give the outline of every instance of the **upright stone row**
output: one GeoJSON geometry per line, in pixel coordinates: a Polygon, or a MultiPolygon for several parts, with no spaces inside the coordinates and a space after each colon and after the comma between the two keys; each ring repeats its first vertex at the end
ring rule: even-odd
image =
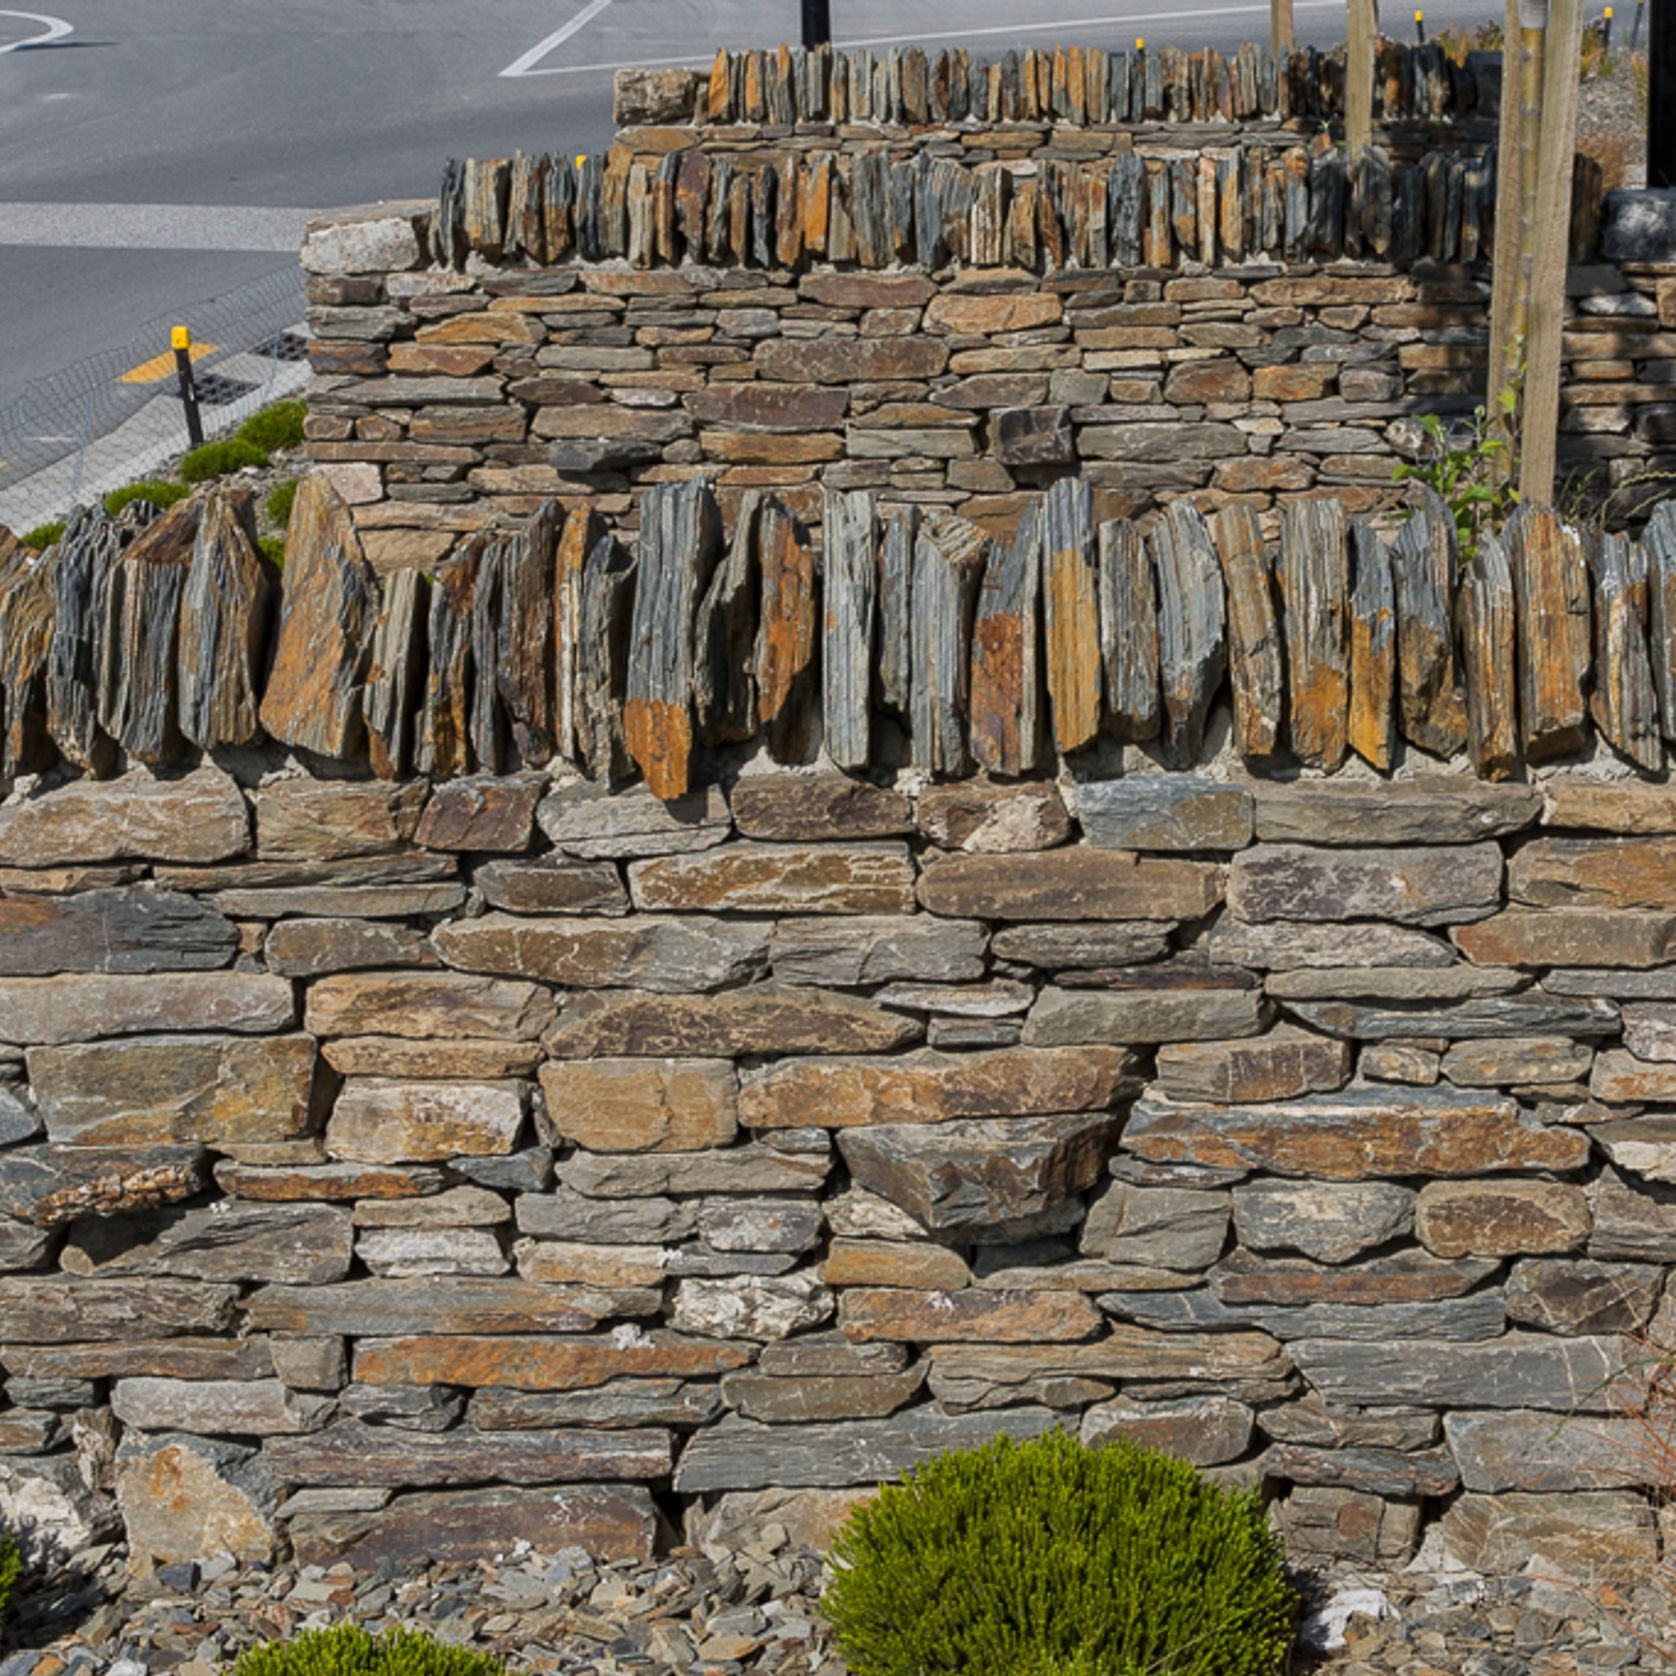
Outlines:
{"type": "Polygon", "coordinates": [[[858,775],[905,750],[914,766],[937,777],[1030,775],[1108,741],[1156,746],[1179,769],[1200,761],[1211,711],[1228,689],[1236,749],[1254,767],[1285,760],[1331,772],[1356,756],[1383,773],[1405,744],[1443,760],[1465,752],[1486,780],[1583,751],[1596,733],[1632,765],[1655,774],[1676,731],[1676,503],[1659,506],[1642,541],[1576,532],[1549,510],[1526,506],[1461,569],[1452,517],[1432,496],[1390,538],[1329,500],[1292,502],[1271,553],[1249,508],[1229,506],[1208,520],[1183,499],[1149,527],[1095,520],[1090,488],[1063,478],[1001,543],[947,512],[878,507],[866,492],[827,494],[823,546],[775,496],[748,491],[727,534],[710,484],[701,477],[648,489],[631,552],[586,508],[564,516],[553,501],[511,529],[472,534],[430,573],[404,569],[380,582],[365,561],[348,510],[319,477],[298,496],[283,591],[249,536],[249,499],[216,493],[168,512],[84,513],[45,555],[0,546],[0,718],[8,778],[66,765],[99,776],[123,760],[156,768],[267,739],[331,760],[367,760],[379,776],[497,774],[563,760],[608,785],[636,768],[657,797],[677,800],[699,781],[698,753],[761,739],[776,762],[805,764],[821,753],[858,775]]]}
{"type": "MultiPolygon", "coordinates": [[[[1126,149],[1092,161],[1050,156],[1022,169],[1004,160],[971,164],[924,149],[774,148],[756,152],[658,148],[645,156],[621,144],[604,158],[531,155],[450,162],[445,173],[430,241],[433,255],[444,266],[463,270],[468,258],[543,266],[624,258],[637,268],[706,264],[795,271],[820,261],[875,270],[907,264],[1044,271],[1341,260],[1475,262],[1489,249],[1494,221],[1494,150],[1432,151],[1410,162],[1373,147],[1352,159],[1323,135],[1307,146],[1253,142],[1155,154],[1126,149]]],[[[1591,254],[1599,181],[1584,167],[1578,182],[1578,258],[1591,254]]]]}
{"type": "MultiPolygon", "coordinates": [[[[618,87],[617,116],[620,123],[653,120],[724,126],[841,123],[911,126],[1049,121],[1072,125],[1314,120],[1343,115],[1343,49],[1289,48],[1277,53],[1248,42],[1232,53],[1164,47],[1123,52],[1077,47],[1014,51],[987,63],[961,48],[930,54],[916,47],[835,52],[832,48],[719,51],[707,76],[634,72],[618,87]]],[[[1495,114],[1500,72],[1496,54],[1472,54],[1456,65],[1437,44],[1415,46],[1386,38],[1379,43],[1374,110],[1382,119],[1434,121],[1495,114]]]]}

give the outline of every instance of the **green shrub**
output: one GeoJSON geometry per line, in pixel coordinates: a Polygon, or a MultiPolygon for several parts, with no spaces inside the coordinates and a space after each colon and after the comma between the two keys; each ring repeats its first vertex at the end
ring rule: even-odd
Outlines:
{"type": "Polygon", "coordinates": [[[281,528],[288,526],[292,509],[298,489],[298,479],[291,479],[281,484],[270,493],[265,502],[265,511],[269,521],[281,528]]]}
{"type": "Polygon", "coordinates": [[[1057,1430],[1023,1444],[1007,1438],[933,1460],[855,1511],[838,1535],[823,1606],[854,1676],[1177,1676],[1273,1676],[1284,1668],[1298,1605],[1256,1494],[1215,1487],[1182,1461],[1122,1441],[1090,1450],[1057,1430]]]}
{"type": "Polygon", "coordinates": [[[304,439],[304,423],[307,413],[306,403],[299,401],[287,401],[278,403],[253,415],[238,428],[235,437],[270,453],[300,446],[304,439]]]}
{"type": "Polygon", "coordinates": [[[259,537],[258,545],[261,552],[277,569],[283,570],[285,554],[285,538],[280,536],[259,537]]]}
{"type": "Polygon", "coordinates": [[[245,1651],[234,1667],[234,1676],[504,1676],[504,1663],[486,1654],[445,1645],[421,1632],[394,1628],[374,1636],[355,1623],[344,1622],[324,1630],[307,1631],[288,1641],[268,1643],[245,1651]]]}
{"type": "Polygon", "coordinates": [[[115,517],[129,504],[140,501],[149,502],[163,511],[189,496],[191,490],[187,485],[163,480],[144,480],[113,491],[104,497],[103,506],[108,515],[115,517]]]}
{"type": "Polygon", "coordinates": [[[67,526],[64,521],[57,521],[39,526],[22,536],[22,545],[37,551],[43,551],[61,540],[67,526]]]}
{"type": "Polygon", "coordinates": [[[15,1539],[9,1536],[0,1536],[0,1623],[5,1618],[9,1602],[22,1568],[22,1555],[19,1545],[15,1539]]]}
{"type": "Polygon", "coordinates": [[[238,436],[206,444],[187,454],[180,464],[179,475],[188,484],[200,484],[251,467],[261,467],[269,464],[269,456],[264,449],[238,436]]]}

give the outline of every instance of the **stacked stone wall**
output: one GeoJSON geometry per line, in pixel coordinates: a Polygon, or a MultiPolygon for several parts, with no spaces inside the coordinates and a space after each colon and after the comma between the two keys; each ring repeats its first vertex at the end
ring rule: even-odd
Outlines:
{"type": "MultiPolygon", "coordinates": [[[[887,502],[945,507],[1008,534],[1029,496],[1074,473],[1101,492],[1104,516],[1146,514],[1175,499],[1272,511],[1283,497],[1327,490],[1359,510],[1393,502],[1393,470],[1423,452],[1422,415],[1467,416],[1485,393],[1499,60],[1475,57],[1466,68],[1390,43],[1379,74],[1373,146],[1352,158],[1335,138],[1341,69],[1332,55],[1057,52],[981,66],[958,54],[723,54],[712,73],[632,72],[619,79],[617,141],[604,157],[529,154],[451,164],[437,202],[340,216],[317,227],[306,247],[316,383],[310,450],[345,492],[379,568],[438,564],[465,534],[525,514],[550,495],[632,528],[646,487],[709,470],[730,509],[747,489],[771,489],[813,523],[823,489],[870,489],[887,502]]],[[[1615,522],[1634,518],[1669,467],[1676,267],[1601,260],[1599,172],[1578,160],[1559,455],[1568,501],[1605,501],[1615,522]]]]}
{"type": "Polygon", "coordinates": [[[1653,1563],[1660,1538],[1633,1421],[1643,1336],[1673,1332],[1676,792],[1575,773],[1499,788],[1456,777],[1305,783],[1169,774],[1014,782],[863,779],[758,766],[672,802],[536,773],[429,785],[204,766],[180,777],[74,781],[0,809],[0,1514],[75,1544],[125,1529],[136,1566],[224,1551],[361,1565],[569,1545],[642,1556],[684,1520],[725,1545],[768,1516],[816,1535],[866,1487],[941,1448],[1062,1425],[1089,1439],[1136,1436],[1268,1491],[1295,1559],[1398,1566],[1421,1544],[1482,1571],[1550,1563],[1628,1577],[1653,1563]]]}

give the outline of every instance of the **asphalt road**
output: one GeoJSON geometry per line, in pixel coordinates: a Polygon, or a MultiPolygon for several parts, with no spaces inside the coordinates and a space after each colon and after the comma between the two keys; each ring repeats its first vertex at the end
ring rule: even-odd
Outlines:
{"type": "MultiPolygon", "coordinates": [[[[250,210],[298,211],[434,192],[447,157],[528,149],[591,151],[609,143],[612,70],[627,63],[706,62],[717,48],[796,38],[797,0],[277,0],[25,0],[30,12],[0,10],[0,409],[29,381],[124,342],[139,325],[285,265],[293,217],[241,214],[250,210]]],[[[1160,43],[1230,46],[1267,35],[1268,0],[1193,0],[1175,7],[1153,0],[833,0],[839,44],[964,44],[982,56],[1063,40],[1122,47],[1141,35],[1160,43]]],[[[1299,36],[1328,43],[1344,34],[1341,0],[1295,0],[1299,36]]],[[[1429,26],[1501,15],[1500,0],[1432,0],[1429,26]]],[[[1406,9],[1387,26],[1411,29],[1406,9]]]]}

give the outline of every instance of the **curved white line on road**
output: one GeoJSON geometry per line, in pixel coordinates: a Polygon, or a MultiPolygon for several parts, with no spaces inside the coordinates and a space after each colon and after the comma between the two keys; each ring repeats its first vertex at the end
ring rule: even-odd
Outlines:
{"type": "Polygon", "coordinates": [[[502,79],[523,77],[534,72],[534,68],[550,53],[576,34],[611,5],[613,0],[591,0],[565,24],[531,48],[499,74],[502,79]]]}
{"type": "MultiPolygon", "coordinates": [[[[924,31],[908,35],[876,36],[835,41],[838,50],[985,37],[1010,37],[1031,34],[1051,34],[1069,29],[1234,17],[1251,14],[1270,15],[1271,7],[1266,3],[1152,11],[969,28],[960,30],[924,31]]],[[[666,58],[639,58],[622,62],[543,66],[539,62],[556,42],[550,40],[531,50],[501,76],[538,76],[612,72],[619,69],[676,66],[707,66],[714,57],[715,48],[701,48],[688,55],[666,58]]],[[[1342,11],[1342,0],[1295,0],[1295,11],[1342,11]]]]}
{"type": "Polygon", "coordinates": [[[16,18],[46,26],[42,33],[0,46],[0,56],[22,49],[45,45],[64,38],[74,33],[74,27],[64,20],[45,15],[22,11],[0,10],[0,18],[16,18]]]}

